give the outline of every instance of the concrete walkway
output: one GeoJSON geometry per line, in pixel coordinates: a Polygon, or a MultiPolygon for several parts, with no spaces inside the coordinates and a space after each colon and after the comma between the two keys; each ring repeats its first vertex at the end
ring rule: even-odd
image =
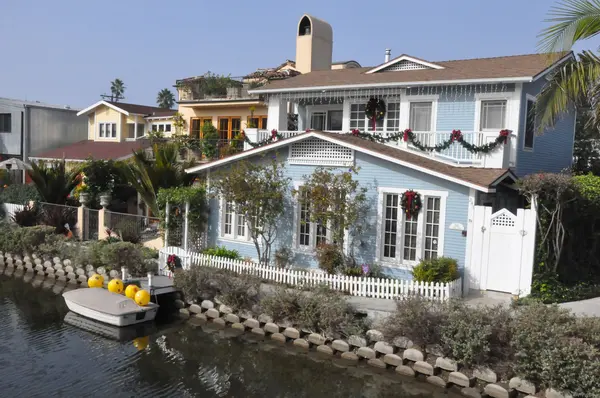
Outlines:
{"type": "Polygon", "coordinates": [[[575,315],[580,316],[587,316],[600,317],[600,297],[579,301],[564,303],[559,304],[559,307],[570,309],[575,315]]]}

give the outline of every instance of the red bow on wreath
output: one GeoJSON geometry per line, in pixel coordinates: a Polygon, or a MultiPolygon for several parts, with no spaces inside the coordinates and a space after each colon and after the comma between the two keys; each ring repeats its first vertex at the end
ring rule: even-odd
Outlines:
{"type": "Polygon", "coordinates": [[[411,129],[405,129],[404,132],[403,137],[403,141],[406,142],[409,140],[409,136],[412,131],[411,129]]]}
{"type": "Polygon", "coordinates": [[[273,139],[277,138],[278,131],[275,129],[274,128],[271,132],[271,139],[275,140],[273,139]]]}
{"type": "Polygon", "coordinates": [[[506,129],[500,131],[499,135],[503,138],[504,144],[507,144],[508,138],[511,132],[510,130],[506,129]]]}
{"type": "Polygon", "coordinates": [[[462,132],[459,130],[453,130],[451,134],[451,139],[450,137],[451,142],[457,141],[461,141],[462,139],[462,132]]]}
{"type": "Polygon", "coordinates": [[[351,132],[353,136],[358,136],[360,132],[361,131],[357,129],[353,129],[351,132]]]}
{"type": "Polygon", "coordinates": [[[419,193],[412,190],[409,190],[404,192],[401,198],[401,206],[405,213],[407,221],[409,220],[414,216],[418,215],[421,207],[421,198],[419,193]]]}

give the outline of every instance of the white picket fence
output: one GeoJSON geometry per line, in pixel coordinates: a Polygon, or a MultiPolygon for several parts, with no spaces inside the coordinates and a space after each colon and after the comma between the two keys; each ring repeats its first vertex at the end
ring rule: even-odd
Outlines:
{"type": "Polygon", "coordinates": [[[23,210],[24,206],[23,205],[8,203],[7,203],[2,204],[2,205],[5,212],[5,219],[8,221],[12,221],[13,217],[15,213],[20,211],[23,210]]]}
{"type": "Polygon", "coordinates": [[[238,260],[233,260],[221,257],[211,256],[198,253],[186,253],[183,249],[176,247],[168,247],[161,250],[159,254],[159,274],[172,276],[166,266],[167,257],[172,254],[179,256],[182,261],[183,268],[188,269],[192,266],[205,266],[228,270],[238,273],[246,273],[254,275],[263,280],[300,287],[307,287],[325,285],[334,290],[345,292],[354,296],[392,299],[414,295],[438,301],[444,301],[462,296],[462,280],[458,279],[448,283],[440,283],[418,282],[412,280],[390,279],[336,275],[301,270],[287,269],[238,260]]]}

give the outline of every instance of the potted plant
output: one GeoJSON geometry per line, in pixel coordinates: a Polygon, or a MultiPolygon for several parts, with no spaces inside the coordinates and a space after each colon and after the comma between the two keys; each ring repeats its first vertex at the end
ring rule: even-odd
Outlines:
{"type": "Polygon", "coordinates": [[[80,203],[84,206],[87,206],[90,202],[90,194],[87,185],[80,185],[77,189],[80,203]]]}
{"type": "Polygon", "coordinates": [[[100,205],[105,208],[109,206],[111,203],[112,198],[110,192],[105,192],[99,195],[100,202],[100,205]]]}

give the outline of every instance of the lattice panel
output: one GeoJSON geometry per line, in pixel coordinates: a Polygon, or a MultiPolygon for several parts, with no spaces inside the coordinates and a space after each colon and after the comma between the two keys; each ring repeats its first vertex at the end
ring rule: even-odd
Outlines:
{"type": "Polygon", "coordinates": [[[403,60],[390,66],[382,70],[385,72],[390,71],[415,70],[428,69],[428,67],[424,66],[421,64],[407,60],[403,60]]]}
{"type": "Polygon", "coordinates": [[[492,226],[511,227],[515,227],[515,221],[513,217],[505,212],[504,212],[492,218],[491,223],[492,221],[492,226]]]}
{"type": "Polygon", "coordinates": [[[354,155],[353,150],[349,149],[333,143],[316,138],[311,138],[291,145],[290,154],[288,160],[290,164],[305,164],[329,166],[345,166],[352,165],[354,160],[354,155]]]}

